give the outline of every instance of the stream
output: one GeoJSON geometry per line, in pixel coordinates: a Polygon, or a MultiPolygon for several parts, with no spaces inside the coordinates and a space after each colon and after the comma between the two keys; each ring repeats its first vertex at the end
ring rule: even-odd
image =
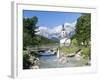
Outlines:
{"type": "Polygon", "coordinates": [[[58,62],[59,59],[58,59],[56,55],[51,55],[54,53],[45,51],[43,54],[42,52],[40,58],[39,56],[40,62],[40,66],[39,64],[40,69],[43,68],[58,68],[71,67],[75,67],[86,66],[86,60],[82,59],[79,60],[75,57],[67,57],[67,61],[63,64],[58,62]]]}

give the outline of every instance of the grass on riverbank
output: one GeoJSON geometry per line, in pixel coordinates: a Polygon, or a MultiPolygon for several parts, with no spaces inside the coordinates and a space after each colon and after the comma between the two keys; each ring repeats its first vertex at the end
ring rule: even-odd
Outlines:
{"type": "Polygon", "coordinates": [[[82,47],[73,46],[75,47],[70,47],[62,46],[64,47],[59,47],[59,50],[65,54],[65,55],[70,54],[74,54],[80,49],[82,50],[81,57],[82,55],[84,59],[91,59],[91,49],[88,45],[88,47],[80,46],[82,47]]]}
{"type": "Polygon", "coordinates": [[[64,46],[59,48],[61,52],[66,53],[64,54],[69,54],[74,53],[80,48],[76,47],[68,47],[64,46]]]}

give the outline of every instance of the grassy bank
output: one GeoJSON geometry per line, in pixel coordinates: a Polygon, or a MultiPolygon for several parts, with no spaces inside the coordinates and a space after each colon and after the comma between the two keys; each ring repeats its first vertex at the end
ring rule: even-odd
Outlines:
{"type": "Polygon", "coordinates": [[[64,47],[59,47],[59,50],[65,54],[67,54],[65,55],[75,53],[80,49],[82,50],[81,57],[82,55],[84,59],[89,59],[87,58],[91,59],[91,49],[88,45],[88,47],[80,46],[81,47],[78,46],[70,47],[62,46],[64,47]]]}
{"type": "Polygon", "coordinates": [[[64,53],[67,54],[75,53],[78,49],[78,47],[70,47],[62,46],[64,47],[60,47],[59,50],[64,53]]]}

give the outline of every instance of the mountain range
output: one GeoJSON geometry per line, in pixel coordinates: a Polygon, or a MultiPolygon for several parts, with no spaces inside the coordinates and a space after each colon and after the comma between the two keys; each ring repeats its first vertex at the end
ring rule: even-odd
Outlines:
{"type": "MultiPolygon", "coordinates": [[[[40,26],[38,29],[38,32],[36,34],[40,35],[49,39],[56,40],[58,41],[59,39],[60,34],[62,29],[62,25],[59,25],[52,28],[52,29],[48,27],[44,26],[40,26]]],[[[67,33],[66,35],[69,37],[70,37],[75,34],[75,28],[76,22],[72,23],[64,23],[64,27],[67,33]]]]}

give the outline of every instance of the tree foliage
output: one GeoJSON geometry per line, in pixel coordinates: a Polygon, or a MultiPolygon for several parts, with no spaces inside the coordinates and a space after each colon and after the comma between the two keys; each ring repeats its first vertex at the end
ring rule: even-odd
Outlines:
{"type": "Polygon", "coordinates": [[[34,43],[35,39],[34,40],[32,39],[36,36],[35,32],[36,34],[36,30],[38,27],[36,25],[38,21],[38,18],[35,16],[31,17],[33,18],[23,18],[23,47],[26,48],[24,47],[34,44],[36,43],[34,43]]]}
{"type": "Polygon", "coordinates": [[[30,59],[30,58],[29,54],[23,54],[23,69],[29,69],[32,64],[29,59],[30,59]]]}
{"type": "Polygon", "coordinates": [[[75,37],[80,45],[82,42],[85,46],[89,45],[91,34],[91,14],[82,14],[82,16],[77,19],[76,29],[76,33],[75,37]]]}
{"type": "Polygon", "coordinates": [[[89,47],[85,47],[81,49],[83,50],[82,53],[83,57],[84,56],[83,58],[87,59],[91,59],[91,48],[89,47]]]}
{"type": "Polygon", "coordinates": [[[31,17],[33,18],[23,18],[23,49],[26,49],[27,45],[28,46],[34,45],[33,46],[35,45],[40,46],[38,45],[51,44],[56,43],[56,41],[51,40],[47,38],[36,34],[38,29],[37,22],[38,24],[38,18],[35,16],[31,17]]]}

